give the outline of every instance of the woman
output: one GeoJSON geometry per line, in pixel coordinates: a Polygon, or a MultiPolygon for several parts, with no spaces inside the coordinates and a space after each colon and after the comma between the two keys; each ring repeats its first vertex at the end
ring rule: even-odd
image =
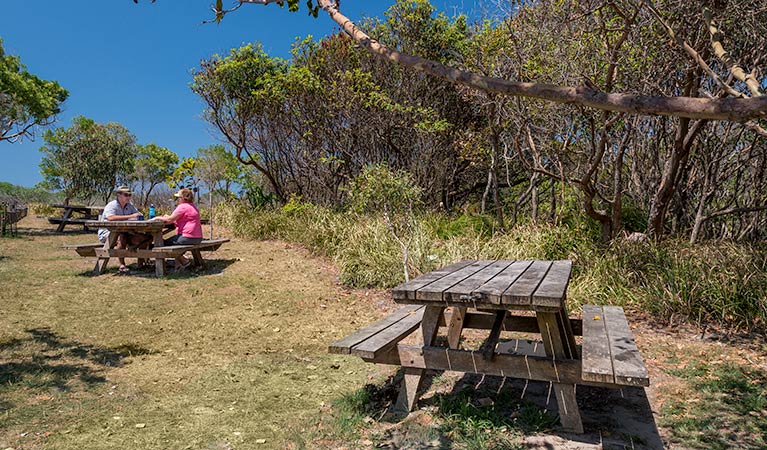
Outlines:
{"type": "MultiPolygon", "coordinates": [[[[177,230],[177,234],[163,242],[165,246],[172,245],[195,245],[201,243],[203,239],[203,234],[199,211],[195,205],[193,193],[190,189],[183,188],[173,195],[179,203],[171,215],[165,215],[156,217],[155,219],[164,221],[166,223],[174,223],[177,230]]],[[[176,258],[177,266],[178,270],[182,270],[187,268],[191,265],[190,261],[182,255],[176,258]]]]}

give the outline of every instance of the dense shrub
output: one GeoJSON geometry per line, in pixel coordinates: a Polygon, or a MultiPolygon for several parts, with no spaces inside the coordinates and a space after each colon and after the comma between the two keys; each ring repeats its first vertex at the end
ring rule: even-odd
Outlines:
{"type": "MultiPolygon", "coordinates": [[[[410,275],[415,276],[462,259],[570,259],[574,261],[574,271],[568,295],[572,311],[578,311],[582,304],[614,304],[649,313],[660,320],[669,321],[685,318],[702,326],[713,325],[734,329],[767,331],[767,248],[726,242],[692,245],[680,240],[670,240],[660,244],[617,239],[606,247],[601,246],[587,221],[574,221],[572,225],[520,225],[505,233],[489,234],[484,217],[430,215],[417,218],[409,263],[410,275]]],[[[238,236],[251,239],[282,239],[303,244],[313,251],[333,258],[341,272],[341,282],[354,287],[391,287],[403,281],[400,247],[379,217],[360,218],[352,214],[336,212],[294,200],[283,208],[255,211],[238,204],[222,205],[218,211],[220,223],[238,236]]]]}

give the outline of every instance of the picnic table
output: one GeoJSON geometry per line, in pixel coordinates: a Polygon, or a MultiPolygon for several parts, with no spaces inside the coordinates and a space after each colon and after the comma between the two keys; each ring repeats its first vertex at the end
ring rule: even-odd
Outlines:
{"type": "Polygon", "coordinates": [[[216,250],[229,239],[202,240],[201,244],[164,246],[164,232],[174,227],[159,220],[127,220],[105,221],[88,220],[86,224],[90,227],[107,229],[110,233],[107,242],[90,244],[67,245],[63,247],[76,250],[80,256],[96,256],[97,260],[94,269],[94,275],[103,274],[106,270],[110,258],[115,257],[136,258],[140,260],[147,259],[155,261],[155,272],[158,277],[166,275],[166,258],[176,258],[188,251],[192,253],[195,266],[204,266],[204,261],[200,251],[211,251],[216,250]],[[115,248],[119,234],[126,233],[145,234],[151,237],[151,248],[133,248],[119,249],[115,248]]]}
{"type": "Polygon", "coordinates": [[[468,260],[426,274],[394,288],[392,294],[395,302],[407,305],[387,317],[330,345],[330,353],[354,354],[369,362],[403,366],[404,378],[397,405],[412,411],[417,401],[424,370],[445,370],[550,382],[558,405],[562,427],[567,431],[582,433],[583,427],[576,399],[576,384],[584,384],[614,388],[649,385],[649,377],[622,309],[611,306],[584,305],[583,319],[570,319],[566,304],[566,294],[572,267],[571,261],[468,260]],[[485,342],[477,349],[462,349],[461,342],[465,329],[480,329],[485,342]],[[421,332],[416,345],[399,343],[420,328],[421,332]],[[446,339],[437,339],[440,326],[445,328],[446,339]],[[520,338],[520,332],[533,339],[520,338]]]}
{"type": "Polygon", "coordinates": [[[82,225],[87,232],[88,230],[88,226],[87,222],[91,220],[97,220],[105,207],[99,206],[69,205],[59,204],[55,204],[50,206],[54,208],[62,209],[62,215],[59,217],[48,217],[47,220],[52,224],[58,224],[56,232],[62,232],[67,224],[72,225],[73,224],[82,225]],[[78,218],[72,215],[76,213],[80,216],[78,218]]]}

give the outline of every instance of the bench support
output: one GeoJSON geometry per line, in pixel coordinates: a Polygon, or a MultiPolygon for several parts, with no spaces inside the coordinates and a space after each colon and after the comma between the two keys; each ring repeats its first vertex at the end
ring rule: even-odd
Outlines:
{"type": "MultiPolygon", "coordinates": [[[[423,379],[424,369],[405,368],[405,373],[403,382],[395,405],[395,409],[408,411],[412,411],[418,399],[418,390],[420,389],[423,379]]],[[[421,329],[424,346],[431,346],[435,340],[444,308],[439,306],[426,306],[421,324],[421,329]]]]}

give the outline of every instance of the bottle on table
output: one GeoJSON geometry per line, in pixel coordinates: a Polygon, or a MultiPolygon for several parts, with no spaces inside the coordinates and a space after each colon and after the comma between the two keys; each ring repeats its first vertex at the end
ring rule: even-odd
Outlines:
{"type": "Polygon", "coordinates": [[[149,218],[150,220],[154,218],[156,214],[155,207],[153,204],[150,204],[149,211],[149,218]]]}

